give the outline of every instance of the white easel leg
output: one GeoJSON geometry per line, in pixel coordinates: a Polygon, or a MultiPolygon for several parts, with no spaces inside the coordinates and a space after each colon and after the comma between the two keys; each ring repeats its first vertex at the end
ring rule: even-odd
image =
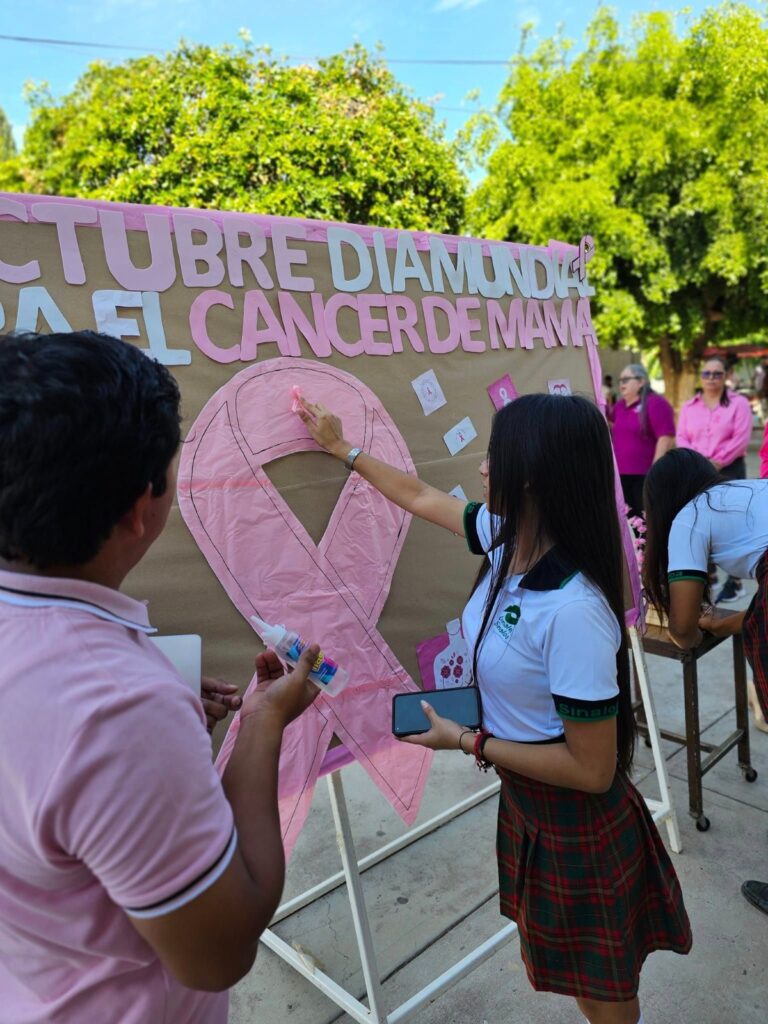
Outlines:
{"type": "Polygon", "coordinates": [[[386,1024],[387,1016],[384,1007],[379,968],[377,963],[355,850],[344,794],[341,771],[336,771],[327,776],[327,780],[339,851],[346,880],[349,899],[366,988],[372,1024],[386,1024]]]}
{"type": "Polygon", "coordinates": [[[661,739],[657,722],[653,697],[648,681],[647,665],[641,639],[636,628],[630,626],[629,633],[635,670],[645,714],[650,742],[659,785],[661,801],[647,800],[655,821],[659,822],[664,821],[666,825],[671,849],[676,853],[682,852],[682,845],[675,811],[671,799],[666,764],[661,747],[661,739]]]}

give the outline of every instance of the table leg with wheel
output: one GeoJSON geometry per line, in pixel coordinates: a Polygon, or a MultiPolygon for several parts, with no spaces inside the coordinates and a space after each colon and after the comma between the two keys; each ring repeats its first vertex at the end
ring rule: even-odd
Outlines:
{"type": "Polygon", "coordinates": [[[696,657],[692,651],[688,651],[682,656],[684,693],[687,764],[689,799],[689,813],[696,821],[696,826],[699,831],[706,831],[709,827],[709,820],[703,815],[700,732],[696,657]]]}

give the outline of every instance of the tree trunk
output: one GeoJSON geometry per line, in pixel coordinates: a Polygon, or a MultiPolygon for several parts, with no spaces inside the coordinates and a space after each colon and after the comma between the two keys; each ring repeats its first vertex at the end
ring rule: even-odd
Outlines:
{"type": "Polygon", "coordinates": [[[703,354],[710,341],[711,325],[708,320],[706,330],[695,339],[690,349],[683,354],[679,349],[674,348],[668,335],[662,335],[659,341],[659,352],[665,387],[665,396],[678,414],[682,404],[694,395],[697,384],[698,370],[703,354]]]}

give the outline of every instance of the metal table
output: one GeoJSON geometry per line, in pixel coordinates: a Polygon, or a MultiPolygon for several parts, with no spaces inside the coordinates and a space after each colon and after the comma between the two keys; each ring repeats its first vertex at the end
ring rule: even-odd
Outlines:
{"type": "MultiPolygon", "coordinates": [[[[700,734],[697,665],[699,660],[727,639],[705,634],[702,642],[696,649],[682,650],[671,640],[666,629],[655,625],[649,625],[642,641],[644,653],[681,661],[683,669],[685,724],[685,736],[661,729],[661,737],[686,747],[689,800],[689,813],[695,819],[697,830],[707,831],[711,824],[703,811],[702,777],[735,747],[738,752],[738,766],[747,782],[754,782],[758,773],[750,764],[750,752],[746,664],[742,636],[738,634],[732,635],[736,729],[718,746],[701,740],[700,734]],[[702,753],[708,755],[702,761],[702,753]]],[[[647,740],[648,730],[641,713],[638,717],[638,730],[647,740]]]]}

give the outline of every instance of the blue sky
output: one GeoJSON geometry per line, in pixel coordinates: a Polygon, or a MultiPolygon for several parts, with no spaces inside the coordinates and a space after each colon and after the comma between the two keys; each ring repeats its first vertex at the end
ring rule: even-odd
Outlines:
{"type": "MultiPolygon", "coordinates": [[[[518,49],[521,24],[533,21],[540,39],[552,34],[561,22],[568,36],[580,44],[587,24],[598,5],[594,0],[578,3],[534,3],[530,0],[279,0],[266,3],[237,0],[22,0],[0,0],[0,34],[134,46],[138,49],[172,49],[180,38],[212,44],[237,43],[241,26],[250,30],[254,43],[271,45],[276,53],[303,60],[336,52],[357,40],[370,47],[382,42],[395,74],[421,98],[433,102],[451,135],[459,128],[474,105],[465,101],[470,90],[479,89],[482,103],[492,104],[505,77],[505,66],[399,63],[412,60],[506,60],[518,49]]],[[[0,40],[0,101],[20,142],[28,111],[22,94],[25,81],[47,81],[55,96],[66,92],[92,59],[120,60],[132,53],[0,40]]],[[[622,0],[612,5],[625,26],[637,12],[660,9],[679,11],[684,4],[650,0],[622,0]]],[[[695,15],[707,5],[695,0],[686,5],[695,15]]]]}

